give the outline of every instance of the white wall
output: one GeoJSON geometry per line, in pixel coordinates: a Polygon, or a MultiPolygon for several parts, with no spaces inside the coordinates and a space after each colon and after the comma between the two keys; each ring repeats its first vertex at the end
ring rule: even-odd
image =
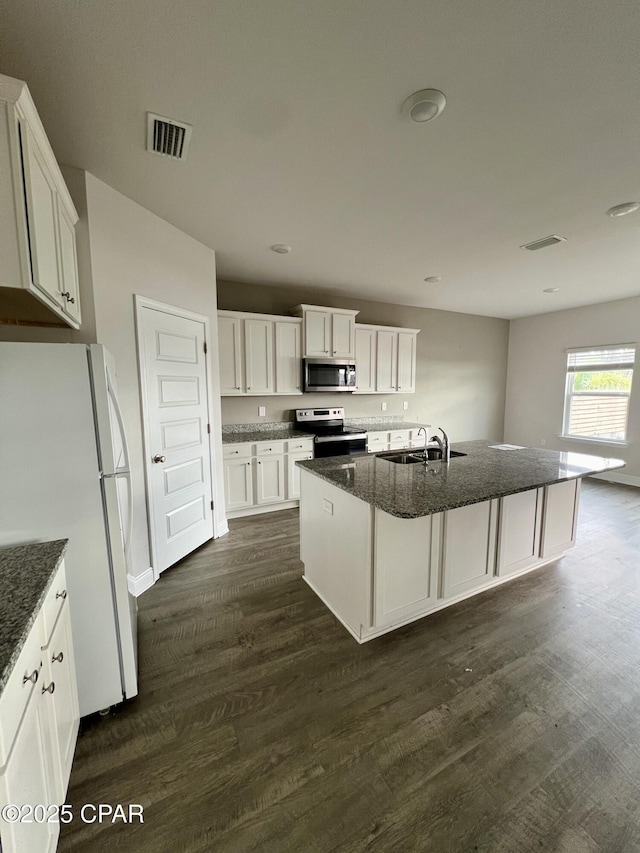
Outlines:
{"type": "Polygon", "coordinates": [[[544,439],[547,448],[621,458],[628,464],[615,478],[622,482],[631,482],[640,486],[640,367],[640,352],[636,357],[636,373],[633,383],[628,425],[628,446],[560,439],[562,429],[566,368],[566,350],[571,347],[640,342],[640,297],[627,299],[529,317],[511,321],[510,328],[505,416],[505,441],[539,447],[544,439]]]}
{"type": "MultiPolygon", "coordinates": [[[[139,387],[134,310],[134,293],[208,316],[211,320],[212,351],[217,352],[215,260],[213,251],[128,199],[91,175],[86,174],[86,192],[96,325],[96,339],[110,350],[116,359],[119,393],[132,459],[132,481],[134,493],[134,526],[132,542],[132,574],[140,575],[150,567],[143,458],[143,431],[139,387]]],[[[214,421],[220,423],[217,361],[214,355],[213,372],[214,421]]],[[[221,446],[216,430],[213,439],[215,472],[222,472],[221,446]]],[[[221,476],[214,485],[214,500],[220,517],[224,504],[221,476]]],[[[216,527],[224,519],[216,516],[216,527]]]]}

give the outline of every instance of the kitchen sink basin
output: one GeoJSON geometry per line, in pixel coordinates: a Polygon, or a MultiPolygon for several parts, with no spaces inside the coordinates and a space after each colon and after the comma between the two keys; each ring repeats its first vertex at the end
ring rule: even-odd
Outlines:
{"type": "Polygon", "coordinates": [[[405,451],[395,451],[391,452],[385,452],[376,454],[378,457],[398,464],[415,464],[420,463],[424,464],[424,458],[422,455],[418,455],[405,451]]]}
{"type": "MultiPolygon", "coordinates": [[[[406,451],[389,451],[376,454],[378,458],[384,459],[397,464],[416,464],[420,463],[424,464],[424,456],[422,451],[417,451],[413,452],[405,450],[406,451]]],[[[441,450],[438,448],[427,448],[428,461],[437,461],[441,460],[441,450]]],[[[458,451],[450,451],[450,458],[462,457],[468,455],[458,451]]]]}

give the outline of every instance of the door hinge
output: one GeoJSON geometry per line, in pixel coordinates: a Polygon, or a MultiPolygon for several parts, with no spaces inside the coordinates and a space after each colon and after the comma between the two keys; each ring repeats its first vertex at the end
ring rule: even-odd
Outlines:
{"type": "Polygon", "coordinates": [[[207,425],[207,433],[210,434],[211,432],[211,427],[209,422],[207,425]]]}
{"type": "Polygon", "coordinates": [[[204,353],[207,354],[208,350],[207,344],[206,340],[203,345],[204,353]]]}
{"type": "Polygon", "coordinates": [[[213,511],[214,509],[214,502],[215,501],[211,500],[210,505],[211,510],[213,511]]]}

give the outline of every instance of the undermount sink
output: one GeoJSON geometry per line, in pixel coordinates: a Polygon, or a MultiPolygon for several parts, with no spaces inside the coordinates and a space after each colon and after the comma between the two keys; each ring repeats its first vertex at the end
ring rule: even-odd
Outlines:
{"type": "MultiPolygon", "coordinates": [[[[376,454],[377,457],[398,464],[416,464],[425,462],[423,451],[405,451],[389,451],[376,454]]],[[[429,461],[437,461],[441,460],[441,450],[438,448],[427,448],[428,458],[429,461]]],[[[468,454],[457,451],[450,451],[450,458],[462,457],[468,454]]]]}

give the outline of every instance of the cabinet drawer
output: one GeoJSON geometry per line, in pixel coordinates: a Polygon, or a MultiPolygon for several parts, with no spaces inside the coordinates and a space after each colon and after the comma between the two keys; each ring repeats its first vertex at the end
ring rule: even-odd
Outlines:
{"type": "Polygon", "coordinates": [[[65,577],[64,565],[61,565],[48,591],[42,610],[44,631],[41,644],[46,645],[49,641],[59,614],[67,598],[66,575],[65,577]]]}
{"type": "Polygon", "coordinates": [[[251,456],[251,444],[230,444],[226,445],[223,445],[223,458],[227,459],[242,458],[247,458],[251,456]]]}
{"type": "Polygon", "coordinates": [[[410,437],[410,430],[403,430],[399,431],[395,431],[390,433],[390,443],[395,444],[393,445],[403,442],[405,443],[405,447],[409,445],[410,437]]]}
{"type": "Polygon", "coordinates": [[[283,441],[278,441],[274,442],[261,442],[256,444],[256,456],[283,454],[285,442],[283,441]]]}
{"type": "Polygon", "coordinates": [[[42,609],[40,610],[9,678],[0,696],[0,769],[6,762],[29,699],[34,690],[41,690],[42,664],[41,646],[44,636],[44,625],[42,609]]]}
{"type": "Polygon", "coordinates": [[[384,432],[385,433],[368,433],[368,445],[370,448],[374,447],[377,449],[382,449],[382,447],[387,445],[389,440],[388,437],[388,433],[384,432]]]}
{"type": "Polygon", "coordinates": [[[287,453],[297,453],[301,452],[312,453],[313,451],[314,443],[313,439],[302,438],[304,439],[294,439],[287,441],[287,453]]]}

